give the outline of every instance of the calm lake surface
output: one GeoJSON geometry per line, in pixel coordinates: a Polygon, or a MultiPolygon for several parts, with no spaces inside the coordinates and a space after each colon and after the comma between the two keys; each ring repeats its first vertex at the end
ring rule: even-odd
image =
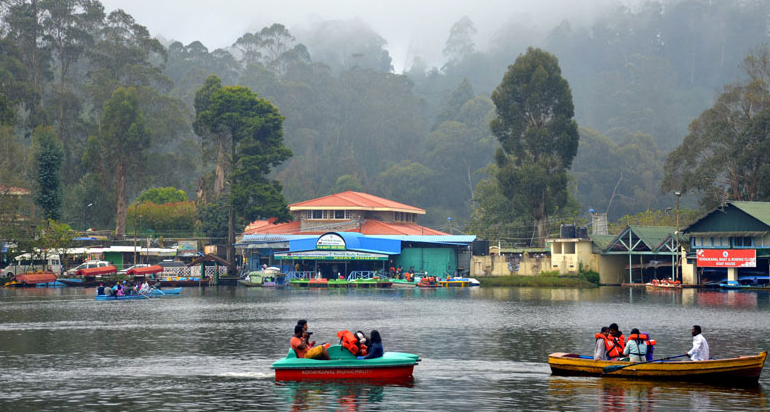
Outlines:
{"type": "Polygon", "coordinates": [[[700,323],[715,358],[752,354],[770,348],[770,298],[767,292],[741,291],[650,291],[613,287],[590,289],[485,288],[428,290],[332,290],[219,287],[206,289],[186,288],[180,296],[137,301],[94,302],[94,289],[0,289],[0,411],[67,410],[196,411],[252,410],[266,411],[307,410],[349,411],[592,410],[626,411],[653,410],[768,410],[770,370],[764,371],[758,388],[737,389],[686,383],[654,383],[616,379],[551,377],[546,357],[553,352],[592,353],[594,332],[615,321],[627,335],[636,326],[657,340],[656,358],[681,354],[691,347],[690,326],[700,323]],[[417,353],[423,358],[410,385],[375,385],[364,383],[275,383],[271,363],[286,355],[294,324],[301,318],[307,319],[317,341],[336,342],[336,330],[380,330],[385,350],[417,353]]]}

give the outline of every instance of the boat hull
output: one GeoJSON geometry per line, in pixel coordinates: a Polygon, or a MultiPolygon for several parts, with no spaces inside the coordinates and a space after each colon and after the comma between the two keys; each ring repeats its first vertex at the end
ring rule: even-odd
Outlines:
{"type": "Polygon", "coordinates": [[[318,360],[297,358],[293,350],[289,350],[287,357],[277,361],[270,367],[275,370],[276,381],[334,380],[353,379],[357,380],[400,381],[413,379],[414,366],[418,364],[420,360],[419,356],[413,354],[397,352],[386,352],[382,357],[371,359],[359,360],[347,350],[338,345],[333,345],[327,350],[332,360],[318,360]]]}
{"type": "Polygon", "coordinates": [[[645,288],[656,289],[679,290],[683,290],[681,285],[663,285],[645,284],[645,288]]]}
{"type": "Polygon", "coordinates": [[[178,288],[166,289],[152,289],[150,293],[152,297],[153,296],[177,295],[181,295],[182,287],[176,287],[178,288]]]}
{"type": "Polygon", "coordinates": [[[451,279],[449,280],[438,280],[439,286],[442,287],[470,287],[471,285],[470,281],[462,280],[455,280],[451,279]]]}
{"type": "Polygon", "coordinates": [[[199,280],[170,280],[164,279],[157,282],[163,287],[182,287],[205,286],[209,286],[209,279],[199,280]]]}
{"type": "Polygon", "coordinates": [[[349,287],[364,288],[391,288],[393,284],[391,281],[378,280],[372,279],[360,279],[354,280],[349,282],[349,287]]]}
{"type": "Polygon", "coordinates": [[[114,301],[137,300],[143,300],[150,299],[150,295],[127,295],[123,296],[105,295],[96,295],[95,298],[96,301],[114,301]]]}
{"type": "Polygon", "coordinates": [[[676,361],[652,362],[634,365],[608,373],[604,373],[603,367],[618,365],[630,365],[632,362],[606,361],[580,358],[578,354],[556,353],[549,355],[549,365],[553,375],[570,376],[587,376],[620,377],[650,380],[700,382],[733,386],[757,385],[768,352],[762,351],[759,355],[725,359],[702,361],[676,361]]]}
{"type": "Polygon", "coordinates": [[[371,368],[363,366],[346,368],[293,369],[276,369],[275,374],[276,381],[329,380],[346,379],[358,379],[384,381],[396,381],[412,379],[413,373],[414,365],[404,365],[406,366],[384,367],[371,368]]]}

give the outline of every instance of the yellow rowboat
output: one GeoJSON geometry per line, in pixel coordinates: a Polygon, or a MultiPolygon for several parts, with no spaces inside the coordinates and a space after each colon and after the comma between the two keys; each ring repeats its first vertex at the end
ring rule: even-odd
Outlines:
{"type": "Polygon", "coordinates": [[[723,359],[719,359],[704,361],[654,361],[641,363],[614,361],[607,361],[588,359],[579,355],[566,353],[554,353],[550,355],[548,361],[553,375],[570,376],[596,376],[619,377],[653,380],[664,380],[694,382],[705,382],[723,385],[738,386],[757,385],[768,352],[764,351],[757,355],[723,359]],[[615,367],[608,372],[604,369],[611,366],[615,367]],[[617,368],[617,366],[632,365],[627,367],[617,368]]]}

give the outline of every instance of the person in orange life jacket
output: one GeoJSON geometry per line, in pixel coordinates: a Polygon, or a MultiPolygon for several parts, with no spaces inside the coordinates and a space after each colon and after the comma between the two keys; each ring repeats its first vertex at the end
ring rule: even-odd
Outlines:
{"type": "Polygon", "coordinates": [[[594,335],[596,339],[594,354],[593,359],[596,360],[609,360],[607,353],[608,336],[609,332],[609,328],[605,326],[601,328],[601,332],[594,335]]]}
{"type": "Polygon", "coordinates": [[[607,354],[608,358],[612,359],[616,359],[621,357],[624,349],[625,349],[625,342],[624,337],[617,324],[613,323],[609,325],[609,338],[607,346],[607,354]]]}
{"type": "Polygon", "coordinates": [[[370,333],[368,353],[366,356],[358,356],[357,359],[361,360],[366,359],[370,359],[382,357],[384,354],[381,337],[377,330],[372,330],[370,333]]]}
{"type": "Polygon", "coordinates": [[[637,328],[633,328],[623,352],[624,355],[628,355],[631,362],[642,362],[646,361],[647,346],[646,342],[647,338],[646,335],[642,335],[637,328]]]}
{"type": "Polygon", "coordinates": [[[308,346],[308,339],[312,332],[303,332],[303,326],[299,325],[295,325],[294,334],[290,341],[291,348],[295,351],[297,357],[300,358],[310,359],[329,360],[331,359],[327,351],[325,346],[321,345],[312,348],[308,346]]]}

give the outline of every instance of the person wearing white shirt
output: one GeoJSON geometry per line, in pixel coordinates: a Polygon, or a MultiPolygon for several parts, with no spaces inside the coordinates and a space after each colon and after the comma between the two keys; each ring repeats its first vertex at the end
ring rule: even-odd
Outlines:
{"type": "Polygon", "coordinates": [[[709,347],[707,342],[705,338],[701,333],[702,331],[700,325],[694,325],[691,332],[693,336],[693,346],[686,354],[694,361],[701,361],[709,359],[709,347]]]}

